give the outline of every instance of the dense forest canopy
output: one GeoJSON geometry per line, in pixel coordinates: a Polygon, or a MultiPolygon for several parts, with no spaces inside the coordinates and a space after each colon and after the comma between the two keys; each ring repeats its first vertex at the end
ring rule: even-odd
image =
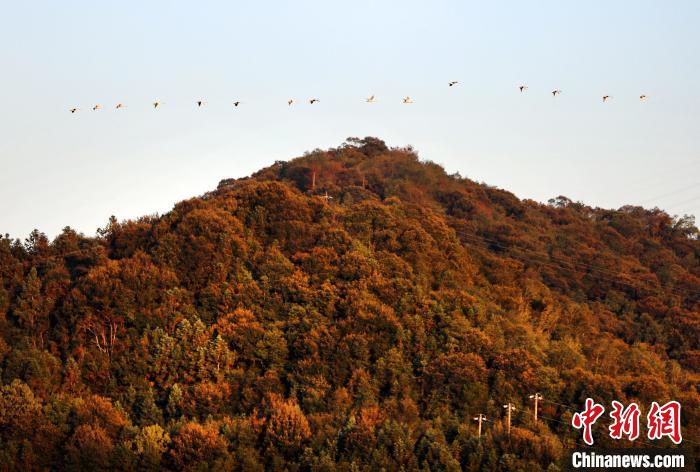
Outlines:
{"type": "MultiPolygon", "coordinates": [[[[565,449],[581,445],[580,433],[571,427],[571,416],[589,396],[604,404],[637,401],[645,414],[652,401],[682,403],[684,444],[698,455],[700,402],[700,238],[692,217],[674,217],[660,210],[629,206],[614,210],[593,208],[560,196],[545,204],[516,198],[511,193],[444,172],[436,163],[421,161],[411,148],[391,149],[377,138],[351,138],[340,147],[273,164],[248,178],[223,180],[211,193],[178,203],[170,213],[128,221],[111,220],[92,238],[67,228],[52,241],[36,230],[24,241],[0,238],[0,469],[137,470],[167,468],[182,470],[559,470],[565,449]],[[535,424],[528,395],[541,392],[540,421],[535,424]],[[510,402],[516,406],[508,435],[502,405],[510,402]],[[481,439],[473,417],[486,414],[481,439]]],[[[597,445],[624,446],[608,437],[603,420],[595,429],[597,445]]]]}

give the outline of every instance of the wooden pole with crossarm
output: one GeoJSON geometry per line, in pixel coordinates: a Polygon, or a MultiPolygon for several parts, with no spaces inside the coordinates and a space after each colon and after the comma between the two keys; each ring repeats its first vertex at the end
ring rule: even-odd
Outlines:
{"type": "Polygon", "coordinates": [[[478,422],[478,435],[479,439],[480,439],[482,432],[482,422],[486,420],[487,419],[485,415],[480,413],[479,412],[478,416],[473,418],[473,420],[478,422]]]}
{"type": "Polygon", "coordinates": [[[512,403],[509,403],[502,406],[507,410],[507,431],[510,436],[511,428],[511,412],[517,409],[515,407],[512,403]]]}
{"type": "Polygon", "coordinates": [[[529,398],[534,400],[534,422],[537,423],[538,417],[538,402],[543,399],[543,397],[540,393],[536,393],[532,395],[529,395],[529,398]]]}

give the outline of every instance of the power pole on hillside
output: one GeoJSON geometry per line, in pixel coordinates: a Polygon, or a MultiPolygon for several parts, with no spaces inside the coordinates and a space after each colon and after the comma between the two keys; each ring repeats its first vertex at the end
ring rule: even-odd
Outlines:
{"type": "Polygon", "coordinates": [[[473,418],[473,420],[478,422],[478,438],[480,439],[482,432],[482,422],[487,420],[486,416],[483,414],[479,413],[478,416],[473,418]]]}
{"type": "Polygon", "coordinates": [[[511,429],[511,412],[517,409],[515,407],[512,403],[509,403],[502,406],[507,410],[507,431],[508,435],[510,435],[511,429]]]}
{"type": "Polygon", "coordinates": [[[529,395],[529,398],[534,400],[534,422],[537,423],[538,417],[538,402],[543,399],[543,397],[540,393],[536,393],[533,395],[529,395]]]}

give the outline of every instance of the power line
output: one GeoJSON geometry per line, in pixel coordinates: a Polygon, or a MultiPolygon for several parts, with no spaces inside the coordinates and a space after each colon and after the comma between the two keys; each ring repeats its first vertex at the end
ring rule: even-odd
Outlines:
{"type": "MultiPolygon", "coordinates": [[[[581,268],[585,268],[593,272],[597,272],[610,275],[615,277],[619,275],[584,263],[569,260],[548,254],[552,261],[547,260],[543,261],[531,261],[546,266],[568,270],[574,270],[570,267],[566,267],[560,263],[564,263],[581,268]]],[[[471,238],[472,242],[478,240],[478,242],[485,241],[504,250],[525,252],[530,251],[535,255],[539,257],[547,257],[538,253],[533,249],[523,248],[516,246],[505,246],[496,241],[476,235],[468,235],[457,233],[462,237],[471,238]]],[[[654,286],[645,287],[622,281],[618,278],[611,279],[602,276],[598,276],[599,279],[604,280],[638,289],[655,290],[659,288],[654,286]]],[[[676,290],[687,290],[660,286],[663,289],[681,296],[683,295],[676,290]]],[[[688,291],[686,293],[695,294],[695,292],[688,291]]],[[[488,247],[483,248],[488,249],[488,247]]]]}
{"type": "Polygon", "coordinates": [[[694,197],[671,205],[665,208],[671,209],[676,208],[678,208],[677,207],[685,205],[685,204],[693,202],[697,200],[700,200],[700,196],[696,196],[694,197]]]}
{"type": "Polygon", "coordinates": [[[659,195],[650,198],[638,203],[638,205],[642,205],[653,202],[656,200],[670,196],[672,196],[700,186],[700,182],[696,182],[689,186],[678,189],[659,195]]]}
{"type": "MultiPolygon", "coordinates": [[[[615,277],[619,276],[619,274],[597,267],[570,259],[567,259],[553,255],[548,253],[547,256],[554,261],[565,263],[592,271],[598,272],[615,277]]],[[[498,241],[474,234],[474,237],[481,239],[505,250],[531,251],[537,255],[540,255],[534,249],[524,248],[517,246],[504,246],[498,241]]]]}
{"type": "Polygon", "coordinates": [[[564,404],[558,403],[553,401],[549,399],[544,399],[543,401],[557,405],[575,412],[578,411],[578,408],[573,408],[564,404]]]}
{"type": "MultiPolygon", "coordinates": [[[[591,266],[587,264],[561,258],[549,254],[548,257],[554,260],[536,261],[530,261],[538,264],[554,268],[560,268],[574,272],[574,268],[563,266],[563,262],[581,268],[585,268],[592,272],[597,272],[613,276],[619,276],[619,274],[615,274],[605,270],[591,266]]],[[[700,291],[695,292],[681,288],[658,286],[650,286],[646,287],[621,280],[618,278],[613,279],[598,275],[599,279],[608,281],[612,283],[628,286],[635,289],[654,290],[661,289],[682,296],[689,294],[693,296],[700,294],[700,291]]],[[[536,256],[541,257],[545,257],[531,249],[523,248],[516,246],[506,246],[497,241],[473,234],[465,234],[457,231],[459,237],[468,239],[473,243],[486,242],[493,246],[495,246],[504,250],[525,252],[530,251],[536,256]]],[[[484,249],[488,249],[488,247],[479,246],[484,249]]]]}

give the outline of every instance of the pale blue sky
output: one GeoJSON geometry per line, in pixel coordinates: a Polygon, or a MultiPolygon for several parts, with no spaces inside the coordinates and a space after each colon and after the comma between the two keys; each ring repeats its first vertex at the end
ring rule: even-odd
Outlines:
{"type": "Polygon", "coordinates": [[[396,146],[413,145],[421,155],[465,176],[513,191],[517,196],[541,201],[562,194],[595,206],[612,207],[635,203],[666,208],[672,213],[700,214],[700,3],[696,1],[532,1],[528,2],[394,1],[195,2],[189,1],[49,1],[15,2],[0,0],[0,162],[0,232],[23,238],[35,227],[53,236],[66,224],[91,235],[113,214],[122,219],[169,210],[176,201],[213,189],[221,178],[244,176],[277,160],[292,158],[310,149],[340,145],[347,136],[377,136],[396,146]],[[321,104],[286,107],[287,98],[305,99],[319,97],[321,104]],[[375,93],[380,102],[369,106],[361,100],[375,93]],[[193,102],[202,96],[209,104],[198,111],[193,102]],[[166,104],[155,112],[149,105],[156,98],[166,104]],[[531,87],[523,96],[516,89],[522,81],[531,87]],[[406,94],[416,101],[411,106],[399,103],[406,94]],[[128,109],[114,111],[116,102],[126,102],[128,109]],[[641,92],[651,96],[645,104],[637,100],[641,92]],[[229,104],[236,98],[244,102],[237,110],[229,104]],[[82,109],[76,116],[66,111],[74,105],[82,109]],[[447,88],[448,80],[460,80],[459,87],[447,88]],[[556,88],[564,90],[555,100],[549,92],[556,88]],[[93,104],[101,103],[106,109],[92,113],[93,104]],[[615,98],[603,105],[604,93],[615,98]]]}

